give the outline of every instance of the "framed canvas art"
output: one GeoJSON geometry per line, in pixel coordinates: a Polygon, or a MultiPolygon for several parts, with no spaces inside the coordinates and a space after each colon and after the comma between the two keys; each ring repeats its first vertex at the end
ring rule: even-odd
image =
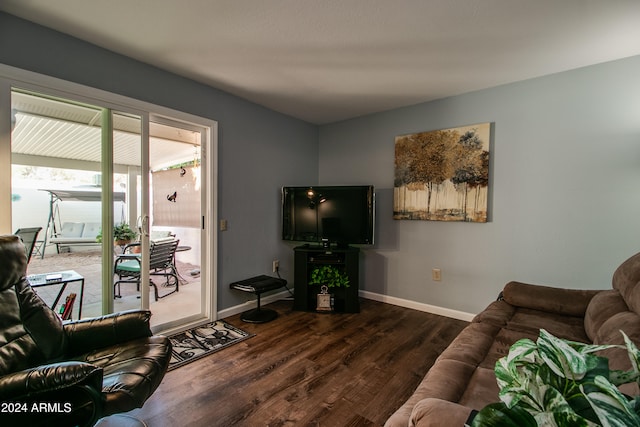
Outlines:
{"type": "Polygon", "coordinates": [[[491,122],[399,136],[395,138],[394,219],[475,222],[487,222],[487,214],[489,183],[489,154],[491,122]]]}

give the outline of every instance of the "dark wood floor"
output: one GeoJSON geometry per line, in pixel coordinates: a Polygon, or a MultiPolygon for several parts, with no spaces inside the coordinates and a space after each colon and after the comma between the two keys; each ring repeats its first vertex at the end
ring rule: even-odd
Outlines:
{"type": "Polygon", "coordinates": [[[243,323],[237,314],[224,320],[257,336],[167,373],[160,387],[141,409],[131,413],[152,427],[177,426],[380,426],[408,398],[439,354],[467,323],[462,321],[363,299],[360,314],[325,314],[291,311],[292,301],[280,301],[267,306],[278,311],[279,318],[263,325],[243,323]]]}

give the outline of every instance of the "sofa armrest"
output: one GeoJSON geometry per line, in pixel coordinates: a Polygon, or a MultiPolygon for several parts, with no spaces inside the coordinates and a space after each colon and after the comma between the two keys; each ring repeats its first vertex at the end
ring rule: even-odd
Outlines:
{"type": "Polygon", "coordinates": [[[473,409],[469,407],[456,403],[436,398],[427,398],[417,403],[412,411],[409,425],[417,427],[435,427],[464,426],[469,419],[473,409]]]}
{"type": "Polygon", "coordinates": [[[504,301],[514,306],[554,313],[569,315],[579,317],[584,317],[588,305],[591,300],[601,290],[582,290],[576,289],[556,288],[539,285],[527,284],[513,281],[506,284],[502,293],[504,301]]]}
{"type": "Polygon", "coordinates": [[[85,362],[62,362],[32,368],[16,372],[0,377],[0,399],[6,406],[0,414],[0,426],[26,426],[33,427],[93,425],[103,414],[105,401],[102,392],[103,369],[85,362]]]}
{"type": "Polygon", "coordinates": [[[83,354],[90,351],[110,346],[139,338],[152,336],[149,321],[152,313],[147,310],[130,310],[99,317],[81,320],[64,324],[64,329],[68,342],[68,355],[73,356],[83,354]]]}
{"type": "Polygon", "coordinates": [[[30,396],[44,393],[55,390],[59,392],[70,387],[87,385],[100,392],[102,387],[102,368],[83,362],[63,362],[45,365],[16,372],[0,377],[0,401],[15,401],[30,396]]]}

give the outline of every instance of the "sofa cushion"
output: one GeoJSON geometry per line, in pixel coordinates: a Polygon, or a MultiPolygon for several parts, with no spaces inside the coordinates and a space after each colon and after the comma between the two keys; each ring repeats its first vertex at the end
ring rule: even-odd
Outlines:
{"type": "Polygon", "coordinates": [[[517,341],[524,338],[528,338],[534,340],[537,338],[538,334],[534,334],[529,332],[515,331],[503,328],[498,331],[493,340],[490,347],[483,353],[484,357],[477,366],[489,369],[494,369],[497,360],[507,355],[512,345],[517,341]]]}
{"type": "Polygon", "coordinates": [[[499,391],[493,367],[478,367],[474,372],[470,379],[465,392],[458,402],[460,404],[479,411],[488,404],[497,401],[499,391]]]}
{"type": "MultiPolygon", "coordinates": [[[[605,321],[599,329],[594,341],[595,344],[615,344],[624,345],[624,339],[620,331],[624,331],[637,346],[640,341],[640,316],[635,313],[630,311],[626,311],[614,315],[605,321]]],[[[631,370],[631,365],[626,348],[614,348],[599,352],[599,355],[609,359],[609,368],[617,370],[631,370]]],[[[640,389],[637,383],[625,384],[620,387],[621,391],[630,395],[636,395],[640,394],[640,389]]]]}
{"type": "Polygon", "coordinates": [[[169,360],[167,341],[168,339],[162,336],[151,336],[138,339],[96,350],[78,357],[76,359],[104,368],[104,378],[102,384],[102,389],[107,395],[108,404],[112,413],[126,411],[133,407],[141,407],[148,396],[157,388],[166,368],[165,361],[169,360]],[[139,390],[139,393],[131,393],[131,390],[139,390]]]}
{"type": "Polygon", "coordinates": [[[584,324],[585,330],[591,342],[595,342],[598,331],[607,320],[615,314],[629,310],[619,291],[611,289],[601,292],[592,299],[585,314],[584,324]]]}
{"type": "Polygon", "coordinates": [[[471,323],[460,332],[460,333],[444,351],[437,360],[447,359],[460,361],[475,366],[484,360],[487,352],[493,344],[495,337],[500,331],[500,327],[487,323],[471,323]]]}
{"type": "Polygon", "coordinates": [[[498,300],[493,302],[484,310],[475,316],[472,322],[483,323],[489,323],[501,327],[507,326],[506,325],[516,311],[516,307],[502,300],[498,300]]]}
{"type": "Polygon", "coordinates": [[[616,270],[613,275],[612,284],[613,288],[620,292],[628,307],[633,311],[640,314],[640,286],[636,286],[640,283],[640,252],[624,261],[616,270]]]}
{"type": "Polygon", "coordinates": [[[407,426],[414,406],[423,399],[434,397],[455,402],[462,396],[469,380],[475,370],[475,366],[455,360],[445,359],[446,360],[438,359],[428,372],[412,395],[386,422],[384,426],[407,426]]]}
{"type": "Polygon", "coordinates": [[[84,223],[70,222],[65,222],[62,227],[62,228],[58,234],[58,237],[68,238],[77,237],[81,237],[83,232],[84,227],[84,223]]]}
{"type": "Polygon", "coordinates": [[[81,237],[89,239],[95,239],[100,232],[101,230],[101,223],[90,222],[89,223],[85,223],[82,232],[81,237]]]}
{"type": "Polygon", "coordinates": [[[414,426],[419,425],[422,427],[440,427],[463,426],[468,419],[471,413],[471,408],[467,407],[448,401],[436,398],[428,398],[420,401],[414,406],[408,426],[414,426]]]}
{"type": "MultiPolygon", "coordinates": [[[[620,331],[624,331],[634,343],[640,343],[640,316],[635,313],[630,311],[626,311],[614,315],[607,320],[603,324],[599,329],[593,344],[624,344],[624,340],[620,331]]],[[[629,369],[631,368],[626,349],[611,349],[603,352],[610,360],[610,368],[615,369],[629,369]]]]}
{"type": "Polygon", "coordinates": [[[538,337],[540,329],[544,329],[556,336],[560,338],[584,342],[588,340],[584,327],[584,318],[567,315],[557,314],[524,308],[519,308],[514,314],[506,327],[507,329],[520,332],[523,337],[530,336],[538,337]]]}
{"type": "Polygon", "coordinates": [[[505,285],[503,292],[504,300],[508,303],[517,307],[524,307],[548,313],[555,313],[572,316],[583,316],[590,300],[598,291],[592,290],[585,290],[556,288],[547,286],[527,284],[518,282],[510,282],[505,285]]]}

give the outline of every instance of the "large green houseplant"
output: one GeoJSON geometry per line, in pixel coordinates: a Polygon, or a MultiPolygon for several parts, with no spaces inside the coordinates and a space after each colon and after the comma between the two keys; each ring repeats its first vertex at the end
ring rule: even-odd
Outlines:
{"type": "Polygon", "coordinates": [[[520,340],[512,346],[508,355],[498,360],[495,367],[495,373],[500,390],[499,394],[501,402],[488,405],[475,416],[471,425],[475,427],[496,426],[526,427],[531,426],[640,426],[640,397],[628,397],[618,390],[618,385],[640,381],[640,352],[634,343],[623,333],[625,345],[591,345],[560,339],[542,329],[536,343],[528,339],[520,340]],[[629,371],[609,370],[608,359],[593,353],[614,347],[626,348],[633,368],[629,371]]]}

